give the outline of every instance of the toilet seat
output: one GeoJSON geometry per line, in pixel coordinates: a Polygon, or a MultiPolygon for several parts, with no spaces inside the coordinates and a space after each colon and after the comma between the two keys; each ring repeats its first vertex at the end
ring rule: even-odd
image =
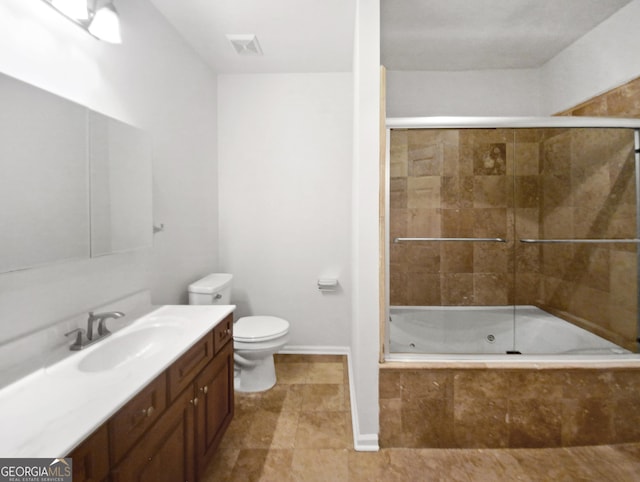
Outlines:
{"type": "Polygon", "coordinates": [[[249,316],[241,318],[234,323],[233,330],[233,339],[238,342],[253,343],[272,340],[280,337],[287,333],[289,329],[289,323],[285,320],[272,316],[249,316]]]}

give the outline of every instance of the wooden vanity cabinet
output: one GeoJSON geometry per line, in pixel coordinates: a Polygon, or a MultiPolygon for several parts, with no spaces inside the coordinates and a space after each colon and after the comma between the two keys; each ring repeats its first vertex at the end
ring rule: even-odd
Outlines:
{"type": "Polygon", "coordinates": [[[107,425],[105,424],[99,428],[69,455],[72,459],[72,480],[78,482],[99,482],[105,480],[109,473],[109,467],[108,434],[107,425]]]}
{"type": "Polygon", "coordinates": [[[113,482],[195,482],[211,459],[233,417],[234,411],[232,315],[229,315],[159,376],[145,387],[104,425],[70,454],[73,459],[74,482],[109,480],[113,482]]]}

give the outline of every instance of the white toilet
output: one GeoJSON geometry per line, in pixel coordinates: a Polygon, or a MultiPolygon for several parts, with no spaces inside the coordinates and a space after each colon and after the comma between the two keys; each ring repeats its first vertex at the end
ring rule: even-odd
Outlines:
{"type": "MultiPolygon", "coordinates": [[[[286,320],[272,316],[248,316],[241,318],[234,322],[233,330],[234,356],[234,366],[235,370],[234,387],[236,391],[245,392],[258,392],[268,390],[276,384],[276,377],[273,354],[282,349],[288,340],[289,324],[286,320]]],[[[189,305],[231,304],[230,298],[232,275],[224,273],[214,273],[189,285],[189,305]]]]}

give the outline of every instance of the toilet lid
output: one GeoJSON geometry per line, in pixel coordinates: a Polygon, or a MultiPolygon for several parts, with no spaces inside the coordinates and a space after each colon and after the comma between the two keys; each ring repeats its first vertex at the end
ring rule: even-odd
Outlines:
{"type": "Polygon", "coordinates": [[[241,318],[234,323],[233,330],[234,332],[233,337],[235,341],[252,342],[265,341],[280,337],[288,332],[289,324],[287,321],[277,317],[269,316],[250,316],[241,318]]]}

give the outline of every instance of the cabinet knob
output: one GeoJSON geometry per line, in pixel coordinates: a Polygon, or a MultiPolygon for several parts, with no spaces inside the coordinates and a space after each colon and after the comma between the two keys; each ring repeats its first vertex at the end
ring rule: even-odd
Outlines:
{"type": "Polygon", "coordinates": [[[141,416],[146,417],[150,417],[155,410],[154,406],[150,406],[150,407],[141,410],[141,416]]]}
{"type": "Polygon", "coordinates": [[[189,402],[195,406],[199,405],[198,404],[198,397],[194,397],[194,399],[190,400],[191,401],[189,402]]]}
{"type": "Polygon", "coordinates": [[[200,388],[200,391],[204,393],[206,395],[208,392],[208,386],[204,385],[206,386],[200,388]]]}

